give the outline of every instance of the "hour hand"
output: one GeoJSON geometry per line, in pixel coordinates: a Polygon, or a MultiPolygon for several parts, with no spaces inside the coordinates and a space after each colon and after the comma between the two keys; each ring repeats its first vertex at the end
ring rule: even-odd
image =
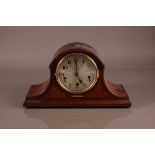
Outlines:
{"type": "Polygon", "coordinates": [[[83,82],[80,78],[78,74],[77,77],[78,78],[80,83],[84,86],[83,82]]]}

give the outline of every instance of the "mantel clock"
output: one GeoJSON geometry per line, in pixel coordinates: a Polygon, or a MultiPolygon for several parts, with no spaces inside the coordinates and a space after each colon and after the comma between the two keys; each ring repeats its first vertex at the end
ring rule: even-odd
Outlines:
{"type": "Polygon", "coordinates": [[[49,67],[50,71],[50,79],[43,83],[38,85],[32,85],[25,99],[24,106],[28,108],[41,107],[54,107],[58,108],[59,107],[63,108],[70,107],[112,107],[112,108],[117,107],[126,108],[131,106],[128,96],[123,86],[119,84],[114,84],[104,79],[104,72],[105,66],[97,52],[94,48],[89,45],[83,43],[75,42],[74,43],[70,43],[60,48],[56,53],[49,67]]]}

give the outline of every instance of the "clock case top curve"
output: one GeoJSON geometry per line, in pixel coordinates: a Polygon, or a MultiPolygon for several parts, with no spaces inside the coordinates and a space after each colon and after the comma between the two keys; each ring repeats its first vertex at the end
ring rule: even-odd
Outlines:
{"type": "Polygon", "coordinates": [[[43,83],[39,85],[32,85],[26,97],[26,99],[24,105],[27,106],[28,102],[37,101],[55,101],[59,100],[64,99],[68,101],[72,101],[78,99],[79,101],[84,99],[93,99],[108,100],[115,100],[119,101],[122,100],[126,102],[126,107],[128,107],[131,105],[129,101],[129,98],[123,86],[119,84],[114,84],[104,79],[104,71],[105,67],[102,61],[98,52],[92,47],[91,46],[84,43],[74,42],[75,43],[70,43],[66,45],[65,45],[58,50],[55,55],[49,66],[50,72],[50,79],[43,83]],[[55,74],[57,65],[62,58],[68,54],[72,54],[70,53],[83,53],[91,57],[95,62],[99,71],[99,76],[98,80],[96,84],[92,89],[87,92],[83,93],[81,98],[80,99],[77,95],[77,99],[76,96],[72,97],[73,94],[67,92],[60,87],[57,82],[55,74]]]}

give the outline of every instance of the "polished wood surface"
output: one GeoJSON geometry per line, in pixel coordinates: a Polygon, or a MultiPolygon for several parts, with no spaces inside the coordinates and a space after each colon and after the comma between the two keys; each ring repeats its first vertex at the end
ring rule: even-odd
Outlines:
{"type": "Polygon", "coordinates": [[[129,98],[123,86],[119,84],[114,84],[104,79],[104,70],[105,66],[100,58],[99,53],[92,47],[88,45],[83,43],[75,42],[76,43],[72,43],[65,45],[57,51],[55,56],[52,61],[49,67],[50,71],[50,79],[47,81],[39,85],[32,85],[26,97],[24,104],[24,106],[29,108],[32,107],[120,107],[124,108],[126,107],[130,107],[131,105],[129,98]],[[55,77],[56,67],[59,61],[66,55],[73,52],[76,53],[82,53],[86,54],[92,58],[96,63],[99,71],[99,78],[95,86],[90,90],[89,91],[79,95],[74,95],[62,89],[58,84],[55,77]]]}

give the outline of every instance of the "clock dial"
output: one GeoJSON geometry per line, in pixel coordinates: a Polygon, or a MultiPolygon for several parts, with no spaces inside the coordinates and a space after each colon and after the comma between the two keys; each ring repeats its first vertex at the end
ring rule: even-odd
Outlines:
{"type": "Polygon", "coordinates": [[[98,76],[98,71],[96,63],[90,57],[85,54],[79,53],[73,53],[67,55],[63,58],[60,61],[57,66],[56,71],[56,77],[59,84],[62,88],[69,92],[78,94],[83,93],[91,89],[96,84],[98,76]]]}

